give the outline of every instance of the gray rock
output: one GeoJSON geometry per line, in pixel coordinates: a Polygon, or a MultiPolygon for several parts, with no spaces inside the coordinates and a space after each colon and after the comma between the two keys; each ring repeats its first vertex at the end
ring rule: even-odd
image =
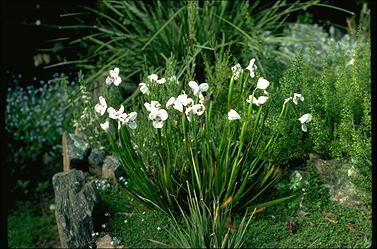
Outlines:
{"type": "Polygon", "coordinates": [[[117,183],[119,178],[124,175],[124,173],[119,161],[118,160],[115,156],[107,156],[104,161],[102,168],[102,177],[109,180],[115,184],[117,183]]]}
{"type": "Polygon", "coordinates": [[[353,184],[349,176],[349,173],[352,168],[352,164],[336,160],[323,160],[315,156],[311,156],[311,158],[314,162],[316,168],[323,180],[326,187],[328,188],[331,200],[335,201],[345,207],[356,207],[364,209],[366,205],[361,201],[359,197],[369,195],[353,184]]]}
{"type": "Polygon", "coordinates": [[[98,149],[93,149],[90,154],[89,159],[88,157],[89,167],[89,172],[95,175],[100,176],[102,175],[102,166],[106,156],[106,152],[104,150],[98,149]]]}
{"type": "Polygon", "coordinates": [[[88,158],[90,154],[91,150],[88,144],[83,141],[78,135],[73,134],[69,134],[65,132],[63,135],[63,155],[64,167],[64,171],[68,171],[70,169],[77,169],[79,170],[88,171],[88,158]]]}
{"type": "Polygon", "coordinates": [[[93,232],[98,229],[99,225],[103,221],[101,217],[103,210],[99,201],[99,197],[94,182],[85,183],[84,175],[82,171],[73,169],[66,172],[58,173],[54,175],[52,180],[55,194],[55,213],[58,229],[61,245],[64,248],[80,248],[87,247],[91,240],[93,232]]]}

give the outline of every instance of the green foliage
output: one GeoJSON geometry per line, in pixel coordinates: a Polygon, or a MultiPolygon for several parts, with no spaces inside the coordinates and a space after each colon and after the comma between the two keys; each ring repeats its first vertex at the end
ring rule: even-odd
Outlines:
{"type": "MultiPolygon", "coordinates": [[[[184,186],[185,182],[189,182],[189,187],[197,192],[208,206],[214,201],[220,203],[220,207],[224,208],[231,205],[236,209],[241,209],[255,205],[260,207],[276,204],[279,200],[263,203],[257,203],[259,198],[276,180],[279,171],[276,164],[276,158],[272,158],[272,146],[279,138],[280,134],[270,129],[270,124],[264,122],[269,114],[263,110],[268,103],[260,105],[250,104],[245,100],[265,94],[263,90],[256,87],[260,73],[256,70],[256,76],[252,80],[248,73],[241,70],[236,83],[235,76],[227,76],[228,84],[227,88],[228,92],[227,97],[220,93],[223,89],[210,86],[205,96],[191,96],[192,89],[185,84],[170,79],[175,69],[175,60],[172,56],[168,61],[164,76],[166,83],[158,84],[148,76],[143,80],[150,91],[141,96],[135,95],[131,97],[132,101],[126,99],[123,103],[133,103],[133,107],[124,111],[138,113],[138,127],[130,130],[125,124],[119,129],[118,121],[109,119],[112,127],[108,135],[113,151],[119,158],[129,180],[128,191],[151,208],[158,207],[166,211],[171,210],[180,211],[175,200],[186,200],[189,190],[184,186]],[[157,101],[163,105],[157,107],[164,110],[165,103],[173,97],[178,98],[183,96],[192,97],[190,106],[181,103],[183,112],[178,111],[171,107],[167,107],[168,118],[160,130],[151,125],[151,119],[157,122],[152,113],[152,101],[157,101]],[[233,108],[241,113],[241,120],[229,121],[225,115],[233,108]],[[197,115],[192,111],[200,105],[204,112],[197,115]],[[182,87],[188,95],[182,94],[182,87]]],[[[214,70],[225,75],[219,68],[225,69],[228,55],[221,55],[214,67],[207,67],[208,71],[214,70]]],[[[284,122],[288,107],[283,103],[279,116],[274,118],[274,122],[284,122]]],[[[180,203],[184,210],[188,210],[187,204],[180,203]]],[[[224,72],[229,73],[230,68],[224,72]]]]}
{"type": "Polygon", "coordinates": [[[34,248],[38,247],[42,248],[51,247],[55,247],[60,245],[54,212],[50,210],[43,214],[40,214],[41,210],[41,205],[37,205],[27,202],[20,205],[11,213],[9,215],[7,219],[8,229],[8,248],[34,248]]]}
{"type": "Polygon", "coordinates": [[[149,3],[138,1],[105,1],[100,3],[97,9],[92,9],[85,7],[86,11],[97,17],[94,25],[83,25],[88,22],[82,17],[77,18],[80,25],[69,26],[64,28],[83,28],[92,30],[91,34],[73,41],[71,40],[69,45],[78,44],[87,49],[88,54],[81,57],[86,59],[77,61],[79,67],[90,72],[88,79],[89,83],[107,71],[109,67],[116,65],[123,68],[128,79],[135,79],[134,75],[141,72],[144,66],[158,71],[162,66],[162,61],[166,60],[172,52],[178,60],[178,65],[185,68],[187,80],[194,78],[203,79],[201,73],[203,69],[203,51],[217,51],[229,46],[233,55],[245,64],[249,59],[251,53],[258,59],[261,72],[269,72],[261,65],[267,65],[263,60],[266,55],[276,53],[265,45],[271,44],[277,45],[289,38],[278,33],[279,29],[284,24],[284,20],[292,13],[316,4],[318,0],[313,0],[304,2],[296,1],[288,4],[284,1],[271,2],[255,1],[251,3],[244,1],[206,1],[202,2],[196,1],[156,1],[149,3]]]}
{"type": "Polygon", "coordinates": [[[25,194],[36,186],[39,191],[46,190],[49,186],[37,186],[37,181],[40,180],[46,181],[56,170],[60,161],[62,164],[61,143],[61,137],[64,130],[70,130],[71,124],[72,110],[65,109],[69,102],[68,96],[65,89],[75,90],[75,86],[64,77],[51,79],[39,87],[31,86],[24,88],[17,87],[13,89],[9,88],[6,96],[5,121],[7,160],[10,179],[10,187],[11,191],[20,191],[25,194]]]}
{"type": "Polygon", "coordinates": [[[372,239],[372,225],[371,214],[355,208],[345,208],[337,204],[330,201],[328,191],[319,175],[316,171],[313,165],[309,162],[307,174],[304,179],[310,184],[305,184],[305,191],[301,197],[266,209],[263,213],[256,215],[245,235],[244,247],[261,248],[347,248],[353,247],[360,248],[366,248],[370,247],[372,239]],[[291,219],[299,226],[297,230],[294,234],[289,233],[287,226],[287,221],[291,219]]]}
{"type": "Polygon", "coordinates": [[[214,201],[212,207],[208,207],[203,201],[198,199],[198,196],[194,193],[189,192],[188,203],[190,212],[187,215],[181,208],[181,214],[183,218],[183,224],[181,225],[179,221],[175,219],[173,213],[171,216],[172,224],[172,231],[169,232],[172,239],[172,243],[174,247],[185,248],[241,248],[244,241],[244,235],[248,227],[252,217],[247,218],[246,214],[236,228],[236,225],[232,223],[230,209],[220,209],[220,205],[214,201]]]}
{"type": "Polygon", "coordinates": [[[46,151],[60,155],[59,148],[60,140],[63,130],[69,126],[69,120],[71,113],[63,111],[68,102],[68,99],[63,86],[70,83],[64,78],[56,78],[37,88],[33,86],[29,86],[25,89],[18,87],[14,89],[8,88],[6,100],[5,125],[5,129],[9,137],[8,146],[9,152],[13,156],[9,158],[21,165],[30,160],[35,160],[42,153],[46,151]]]}

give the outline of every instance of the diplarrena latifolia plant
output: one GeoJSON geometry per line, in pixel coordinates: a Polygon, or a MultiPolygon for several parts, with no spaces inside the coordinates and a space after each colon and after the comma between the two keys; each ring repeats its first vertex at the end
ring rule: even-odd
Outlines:
{"type": "MultiPolygon", "coordinates": [[[[149,207],[159,208],[167,212],[172,210],[178,213],[181,208],[187,211],[189,207],[186,201],[188,197],[188,189],[192,189],[208,206],[215,200],[221,208],[231,207],[235,210],[268,206],[289,198],[287,197],[262,203],[257,203],[259,197],[278,179],[278,166],[265,155],[269,148],[280,136],[272,133],[266,143],[260,143],[264,129],[268,129],[264,123],[265,118],[264,107],[268,102],[269,96],[267,89],[270,84],[268,80],[260,76],[255,65],[255,59],[252,59],[244,71],[239,64],[231,69],[227,99],[213,101],[208,98],[211,87],[206,83],[199,83],[193,80],[181,86],[175,76],[161,77],[154,73],[146,77],[140,85],[140,97],[143,104],[135,102],[130,111],[123,106],[109,106],[106,96],[100,96],[98,104],[94,108],[98,116],[98,122],[101,128],[106,131],[114,152],[118,157],[128,178],[127,190],[149,207]],[[148,145],[136,143],[135,137],[147,135],[148,145]],[[227,113],[215,112],[220,106],[227,105],[227,113]],[[164,93],[174,87],[176,94],[172,96],[164,93]],[[182,200],[177,205],[177,200],[182,200]]],[[[290,100],[296,105],[305,99],[302,95],[296,94],[283,101],[279,119],[284,120],[290,100]]],[[[106,80],[107,87],[117,87],[121,82],[118,68],[113,68],[106,80]]],[[[313,116],[308,113],[297,119],[297,124],[301,124],[302,129],[305,133],[313,116]]]]}

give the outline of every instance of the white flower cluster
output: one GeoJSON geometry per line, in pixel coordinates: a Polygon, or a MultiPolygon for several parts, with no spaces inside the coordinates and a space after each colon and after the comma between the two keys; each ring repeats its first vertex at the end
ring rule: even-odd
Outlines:
{"type": "MultiPolygon", "coordinates": [[[[11,148],[12,160],[19,165],[25,160],[36,157],[42,151],[46,151],[43,147],[48,146],[51,154],[59,156],[61,150],[55,145],[59,144],[59,140],[64,129],[68,129],[64,121],[72,118],[72,109],[63,110],[69,103],[69,99],[63,87],[59,83],[68,80],[64,78],[56,78],[43,83],[41,82],[41,87],[28,86],[24,88],[19,87],[13,88],[8,88],[6,95],[5,112],[5,130],[10,136],[8,143],[11,148]],[[16,147],[12,141],[18,141],[16,147]]],[[[70,81],[69,87],[73,92],[77,91],[77,87],[70,81]]]]}
{"type": "MultiPolygon", "coordinates": [[[[101,116],[103,116],[107,110],[110,118],[118,121],[118,129],[120,129],[122,125],[126,125],[132,129],[136,129],[137,125],[136,120],[137,114],[136,112],[132,112],[128,114],[124,112],[124,107],[125,106],[121,105],[118,111],[112,107],[108,107],[105,99],[103,96],[99,96],[99,103],[95,105],[94,110],[101,116]]],[[[110,70],[110,75],[107,77],[106,82],[108,85],[112,83],[117,86],[120,84],[121,80],[119,76],[118,77],[119,72],[119,68],[114,68],[114,70],[110,70]]],[[[101,128],[107,132],[109,130],[110,126],[109,120],[104,121],[106,122],[100,124],[101,128]]]]}
{"type": "Polygon", "coordinates": [[[104,179],[98,180],[100,179],[97,179],[94,181],[97,189],[102,190],[108,190],[111,188],[111,184],[106,180],[104,179]]]}
{"type": "MultiPolygon", "coordinates": [[[[267,102],[268,98],[267,96],[260,96],[257,98],[250,94],[246,100],[246,102],[255,104],[255,105],[259,106],[267,102]]],[[[269,94],[266,90],[270,83],[270,82],[262,77],[261,77],[259,78],[258,79],[256,89],[264,90],[263,91],[265,95],[269,94]]],[[[250,77],[253,78],[255,77],[255,71],[256,69],[255,60],[254,58],[250,60],[249,64],[246,68],[250,73],[250,77]]],[[[235,110],[231,109],[228,113],[228,120],[232,121],[235,120],[241,119],[240,115],[235,111],[235,110]]],[[[242,69],[239,63],[233,67],[232,66],[232,70],[235,76],[235,79],[238,79],[239,75],[239,73],[242,69]]]]}
{"type": "MultiPolygon", "coordinates": [[[[246,102],[255,104],[255,105],[259,106],[267,102],[268,96],[263,96],[256,97],[250,94],[246,101],[246,102]]],[[[262,77],[259,77],[257,83],[256,89],[263,90],[264,94],[267,95],[269,94],[266,90],[270,83],[270,82],[262,77]]],[[[284,106],[291,100],[296,106],[300,101],[303,102],[305,97],[298,93],[294,93],[292,97],[286,98],[283,104],[284,106]]],[[[301,127],[304,132],[307,132],[307,125],[312,119],[312,115],[307,113],[298,119],[301,123],[301,127]]],[[[250,73],[250,77],[253,78],[255,77],[255,71],[257,68],[255,64],[255,60],[254,58],[250,60],[249,64],[246,68],[250,73]]],[[[232,121],[235,120],[241,119],[241,116],[234,109],[230,109],[228,113],[228,120],[232,121]]],[[[242,69],[239,63],[232,67],[233,74],[235,79],[237,80],[242,69]]]]}
{"type": "MultiPolygon", "coordinates": [[[[204,97],[203,92],[207,91],[209,87],[207,83],[198,84],[194,81],[191,81],[188,83],[193,92],[193,94],[199,98],[199,103],[195,103],[193,99],[191,98],[184,92],[177,97],[170,97],[165,106],[167,108],[172,107],[180,112],[185,112],[187,119],[191,122],[191,114],[195,114],[199,116],[203,114],[205,110],[204,102],[205,98],[204,97]]],[[[153,100],[149,103],[147,102],[143,104],[149,113],[148,118],[153,121],[153,126],[156,128],[162,128],[164,123],[169,117],[168,113],[165,109],[161,108],[161,104],[157,101],[153,100]]],[[[152,74],[153,78],[152,79],[156,81],[158,80],[156,74],[152,74]]]]}
{"type": "Polygon", "coordinates": [[[118,177],[120,178],[118,179],[120,183],[121,183],[126,186],[128,185],[128,181],[124,178],[126,177],[120,176],[122,177],[118,177]]]}
{"type": "MultiPolygon", "coordinates": [[[[303,115],[298,119],[301,123],[301,127],[304,132],[307,132],[307,125],[312,119],[312,115],[308,113],[307,113],[303,115]]],[[[304,97],[300,94],[299,93],[295,93],[294,92],[293,97],[286,98],[283,104],[283,105],[287,104],[291,99],[296,106],[299,102],[299,101],[303,102],[304,101],[304,97]]]]}
{"type": "MultiPolygon", "coordinates": [[[[150,92],[149,88],[150,84],[157,83],[155,84],[161,85],[166,83],[167,82],[165,78],[164,77],[159,79],[157,74],[152,74],[147,77],[149,82],[145,83],[143,82],[139,84],[140,88],[140,91],[144,94],[148,95],[150,92]]],[[[176,76],[173,76],[169,78],[170,81],[178,83],[176,76]]]]}

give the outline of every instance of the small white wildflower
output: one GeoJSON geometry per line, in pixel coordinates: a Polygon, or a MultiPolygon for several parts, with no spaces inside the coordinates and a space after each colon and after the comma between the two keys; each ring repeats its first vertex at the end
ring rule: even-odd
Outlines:
{"type": "Polygon", "coordinates": [[[136,112],[132,112],[128,114],[125,119],[125,122],[129,128],[134,129],[138,128],[137,127],[136,119],[137,115],[137,113],[136,112]]]}
{"type": "Polygon", "coordinates": [[[102,224],[102,228],[106,229],[104,228],[106,228],[106,224],[102,224]]]}
{"type": "Polygon", "coordinates": [[[106,218],[107,217],[111,215],[109,213],[105,213],[106,218]]]}
{"type": "Polygon", "coordinates": [[[189,81],[189,83],[188,83],[190,87],[193,91],[193,94],[196,96],[200,96],[202,93],[203,92],[207,91],[209,87],[207,83],[203,83],[199,85],[194,81],[189,81]]]}
{"type": "Polygon", "coordinates": [[[228,113],[228,120],[232,121],[234,120],[241,119],[240,115],[235,111],[236,110],[231,109],[230,110],[228,113]]]}
{"type": "Polygon", "coordinates": [[[116,86],[118,86],[122,81],[120,77],[119,76],[119,70],[120,72],[119,68],[115,67],[114,69],[109,71],[109,75],[106,79],[106,83],[107,85],[111,85],[112,83],[116,86]]]}
{"type": "Polygon", "coordinates": [[[145,221],[143,217],[141,220],[143,223],[145,221]]]}
{"type": "Polygon", "coordinates": [[[304,97],[300,94],[296,93],[294,93],[293,100],[294,104],[296,104],[297,105],[299,100],[303,102],[304,101],[304,97]]]}
{"type": "Polygon", "coordinates": [[[261,96],[257,98],[253,97],[255,96],[250,95],[246,101],[246,102],[251,103],[251,102],[256,105],[258,106],[264,104],[268,99],[268,97],[266,96],[261,96]],[[252,100],[250,99],[253,98],[252,100]]]}
{"type": "Polygon", "coordinates": [[[123,118],[125,115],[124,111],[124,107],[125,106],[121,105],[119,110],[117,112],[113,107],[109,107],[108,109],[108,113],[110,118],[118,120],[119,118],[123,118]]]}
{"type": "Polygon", "coordinates": [[[159,231],[162,229],[158,226],[157,229],[159,231]]]}
{"type": "Polygon", "coordinates": [[[105,131],[108,132],[110,127],[109,121],[108,120],[103,123],[100,123],[101,128],[105,131]]]}
{"type": "Polygon", "coordinates": [[[258,80],[257,85],[257,89],[265,90],[269,85],[270,84],[268,80],[267,80],[262,77],[261,76],[258,80]]]}
{"type": "Polygon", "coordinates": [[[155,83],[162,84],[166,83],[166,79],[165,78],[162,78],[155,81],[157,82],[155,83]]]}
{"type": "Polygon", "coordinates": [[[196,104],[192,106],[193,113],[199,115],[197,116],[201,116],[204,112],[205,110],[205,106],[202,104],[196,104]]]}
{"type": "Polygon", "coordinates": [[[302,130],[305,132],[307,132],[307,128],[306,124],[310,122],[312,119],[312,115],[308,114],[305,114],[299,118],[300,123],[301,121],[302,126],[302,130]]]}
{"type": "Polygon", "coordinates": [[[170,97],[166,104],[166,108],[167,108],[172,105],[173,105],[176,99],[175,97],[171,97],[171,99],[170,97]]]}
{"type": "Polygon", "coordinates": [[[157,101],[151,101],[151,103],[144,103],[145,108],[150,112],[158,110],[161,106],[161,104],[157,101]]]}
{"type": "Polygon", "coordinates": [[[148,86],[147,87],[146,83],[140,83],[139,86],[140,86],[140,90],[142,93],[143,94],[147,94],[147,96],[150,92],[148,86]]]}
{"type": "Polygon", "coordinates": [[[99,96],[99,103],[95,105],[95,111],[101,115],[101,116],[105,113],[107,108],[107,104],[105,98],[101,96],[99,96]]]}
{"type": "Polygon", "coordinates": [[[152,74],[147,77],[150,81],[155,81],[155,83],[158,79],[158,78],[157,74],[152,74]]]}
{"type": "Polygon", "coordinates": [[[153,124],[154,128],[162,128],[163,126],[163,121],[165,121],[168,117],[168,113],[163,109],[159,109],[157,110],[155,109],[150,112],[149,117],[150,120],[153,120],[153,124]]]}
{"type": "Polygon", "coordinates": [[[143,215],[147,212],[143,211],[142,214],[143,215]]]}
{"type": "Polygon", "coordinates": [[[127,218],[125,221],[124,219],[124,223],[128,223],[128,222],[127,218]]]}
{"type": "Polygon", "coordinates": [[[238,62],[236,65],[231,68],[234,75],[234,79],[237,80],[238,80],[240,74],[242,69],[240,64],[238,62]]]}
{"type": "Polygon", "coordinates": [[[250,73],[250,77],[253,78],[255,77],[255,73],[254,70],[256,69],[256,65],[254,65],[255,61],[254,57],[253,59],[250,60],[249,65],[246,67],[247,71],[248,69],[250,73]]]}

